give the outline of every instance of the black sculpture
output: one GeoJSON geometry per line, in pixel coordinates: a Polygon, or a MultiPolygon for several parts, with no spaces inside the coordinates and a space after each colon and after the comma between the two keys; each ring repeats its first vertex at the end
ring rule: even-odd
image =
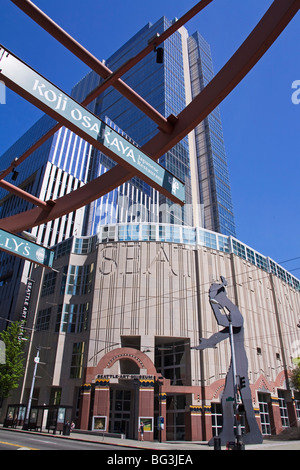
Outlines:
{"type": "MultiPolygon", "coordinates": [[[[223,428],[219,436],[221,440],[221,445],[226,445],[227,442],[236,442],[238,431],[233,429],[236,423],[235,412],[234,407],[238,405],[236,400],[237,392],[239,392],[247,422],[248,432],[241,437],[244,444],[254,444],[261,443],[263,439],[256,420],[252,404],[251,391],[249,386],[248,373],[248,361],[244,345],[244,320],[237,306],[230,301],[227,296],[225,286],[228,284],[224,277],[221,277],[222,284],[212,284],[209,291],[209,297],[211,306],[218,324],[225,328],[207,339],[201,338],[200,345],[191,349],[203,350],[209,348],[213,348],[220,342],[228,338],[233,342],[232,347],[232,355],[230,365],[226,378],[225,386],[222,398],[223,428]],[[224,314],[220,311],[223,310],[224,314]]],[[[208,443],[213,446],[214,438],[208,443]]]]}

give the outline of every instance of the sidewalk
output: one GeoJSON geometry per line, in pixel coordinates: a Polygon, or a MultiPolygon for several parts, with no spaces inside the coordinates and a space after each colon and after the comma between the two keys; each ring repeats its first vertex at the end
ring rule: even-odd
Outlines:
{"type": "MultiPolygon", "coordinates": [[[[214,451],[213,447],[208,446],[207,441],[169,441],[161,443],[157,441],[142,441],[127,439],[128,438],[123,439],[115,437],[107,436],[90,431],[85,431],[75,430],[68,436],[57,434],[53,435],[53,433],[32,431],[24,431],[19,428],[1,428],[2,429],[12,430],[27,433],[41,435],[41,434],[60,439],[68,439],[93,442],[101,444],[111,445],[123,447],[134,450],[163,451],[173,452],[200,451],[204,451],[209,450],[214,451]]],[[[300,440],[277,440],[267,439],[261,444],[246,445],[245,450],[300,450],[300,440]]],[[[224,446],[221,450],[225,450],[224,446]]]]}
{"type": "MultiPolygon", "coordinates": [[[[68,438],[73,439],[85,440],[108,444],[117,445],[124,447],[128,447],[128,449],[161,451],[164,450],[171,452],[190,451],[197,451],[214,450],[213,447],[208,446],[207,441],[169,441],[161,443],[157,441],[150,442],[148,441],[141,441],[126,439],[115,438],[92,434],[87,432],[85,433],[73,431],[68,438]]],[[[246,450],[300,450],[300,440],[281,441],[269,439],[271,440],[264,440],[262,444],[254,444],[246,446],[246,450]]],[[[224,446],[221,450],[225,450],[224,446]]]]}
{"type": "Polygon", "coordinates": [[[123,439],[111,437],[104,436],[101,434],[97,435],[88,432],[84,433],[82,432],[78,432],[77,433],[75,429],[68,438],[102,443],[115,445],[116,446],[127,447],[132,449],[141,450],[166,450],[170,451],[201,450],[213,450],[213,448],[209,447],[206,442],[174,441],[163,442],[161,443],[157,441],[143,441],[128,439],[127,438],[123,439]]]}

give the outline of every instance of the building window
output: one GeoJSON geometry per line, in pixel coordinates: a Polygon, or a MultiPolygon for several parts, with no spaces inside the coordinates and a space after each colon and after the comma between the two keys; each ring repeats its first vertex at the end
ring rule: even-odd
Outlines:
{"type": "Polygon", "coordinates": [[[45,296],[53,294],[55,290],[55,288],[57,273],[56,271],[52,271],[50,272],[45,274],[42,287],[41,295],[42,297],[45,296]]]}
{"type": "Polygon", "coordinates": [[[156,339],[155,354],[155,367],[160,374],[171,381],[171,385],[190,385],[190,368],[189,353],[190,349],[189,346],[189,339],[183,338],[179,340],[167,342],[158,338],[156,339]]]}
{"type": "Polygon", "coordinates": [[[94,250],[95,244],[95,238],[93,237],[89,237],[87,238],[76,238],[75,240],[74,249],[74,253],[79,254],[87,254],[94,250]]]}
{"type": "MultiPolygon", "coordinates": [[[[71,252],[72,244],[72,238],[70,238],[60,243],[56,246],[55,253],[55,257],[56,259],[70,253],[71,252]]],[[[61,219],[59,219],[59,222],[61,222],[61,219]]]]}
{"type": "Polygon", "coordinates": [[[258,393],[258,397],[260,414],[261,425],[262,431],[262,435],[271,435],[271,429],[269,412],[269,408],[268,403],[269,395],[264,393],[258,393]]]}
{"type": "Polygon", "coordinates": [[[222,409],[222,405],[219,403],[211,403],[211,410],[212,426],[213,436],[218,436],[220,433],[222,429],[223,423],[222,409]]]}
{"type": "Polygon", "coordinates": [[[60,287],[60,295],[64,295],[66,287],[67,278],[68,270],[68,266],[64,266],[62,272],[61,282],[60,287]]]}
{"type": "Polygon", "coordinates": [[[294,392],[295,405],[296,415],[299,422],[300,420],[300,392],[294,392]]]}
{"type": "Polygon", "coordinates": [[[70,378],[76,378],[80,379],[82,376],[83,365],[84,349],[84,342],[78,342],[73,344],[73,348],[71,361],[70,374],[70,378]]]}
{"type": "Polygon", "coordinates": [[[51,306],[50,308],[44,309],[38,312],[35,329],[37,330],[35,331],[44,331],[49,329],[51,314],[51,306]]]}
{"type": "Polygon", "coordinates": [[[94,272],[94,263],[84,266],[77,266],[71,265],[69,268],[69,273],[68,277],[66,293],[70,295],[84,295],[90,293],[92,289],[93,276],[94,272]]]}
{"type": "Polygon", "coordinates": [[[283,390],[279,390],[278,393],[279,404],[282,427],[285,428],[289,427],[289,422],[287,405],[285,397],[285,393],[283,390]]]}
{"type": "Polygon", "coordinates": [[[50,393],[49,405],[60,405],[61,401],[61,399],[62,389],[57,387],[52,387],[50,393]]]}
{"type": "Polygon", "coordinates": [[[63,305],[61,304],[57,306],[57,312],[55,328],[55,332],[59,332],[60,331],[60,327],[62,314],[63,305]]]}

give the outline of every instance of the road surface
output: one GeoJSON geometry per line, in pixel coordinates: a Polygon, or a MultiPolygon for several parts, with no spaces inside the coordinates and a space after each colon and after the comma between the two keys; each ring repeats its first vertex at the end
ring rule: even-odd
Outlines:
{"type": "Polygon", "coordinates": [[[64,439],[50,435],[43,435],[24,433],[16,431],[1,429],[0,432],[0,451],[3,450],[108,450],[112,451],[117,450],[128,450],[128,448],[120,446],[108,445],[101,443],[85,442],[69,439],[64,439]]]}

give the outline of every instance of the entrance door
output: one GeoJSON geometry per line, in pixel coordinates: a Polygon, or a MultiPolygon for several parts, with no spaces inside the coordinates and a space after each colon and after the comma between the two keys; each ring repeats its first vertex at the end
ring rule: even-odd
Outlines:
{"type": "Polygon", "coordinates": [[[166,436],[167,440],[185,440],[185,411],[187,400],[185,395],[167,395],[167,403],[166,426],[166,436]]]}
{"type": "Polygon", "coordinates": [[[127,438],[134,439],[134,417],[135,413],[133,408],[134,392],[133,390],[119,389],[111,388],[110,393],[110,417],[109,424],[110,422],[109,431],[113,433],[125,434],[127,438]]]}

